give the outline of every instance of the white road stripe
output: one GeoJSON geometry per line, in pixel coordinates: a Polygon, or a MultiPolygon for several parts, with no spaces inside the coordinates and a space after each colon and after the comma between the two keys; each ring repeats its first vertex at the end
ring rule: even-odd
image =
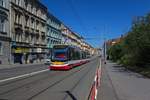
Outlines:
{"type": "Polygon", "coordinates": [[[29,76],[31,76],[44,72],[49,71],[49,69],[45,69],[47,70],[43,70],[39,71],[26,74],[17,76],[15,77],[8,78],[6,79],[0,80],[0,83],[12,80],[21,78],[29,76]]]}

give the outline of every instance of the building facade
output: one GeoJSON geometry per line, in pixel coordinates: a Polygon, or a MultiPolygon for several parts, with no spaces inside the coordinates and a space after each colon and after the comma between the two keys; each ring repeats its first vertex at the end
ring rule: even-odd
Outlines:
{"type": "Polygon", "coordinates": [[[80,35],[74,32],[69,28],[63,24],[61,26],[61,31],[63,36],[62,41],[63,44],[67,44],[74,45],[81,48],[81,46],[83,39],[80,35]]]}
{"type": "Polygon", "coordinates": [[[0,0],[0,64],[9,64],[10,62],[10,37],[9,24],[10,26],[9,21],[10,23],[9,16],[9,0],[0,0]]]}
{"type": "Polygon", "coordinates": [[[65,44],[73,45],[78,47],[82,49],[80,50],[87,51],[92,55],[93,53],[94,55],[94,48],[92,46],[85,42],[84,38],[78,34],[74,32],[69,28],[63,24],[61,26],[62,35],[63,35],[62,43],[65,44]]]}
{"type": "Polygon", "coordinates": [[[39,0],[11,0],[10,5],[10,10],[11,30],[10,28],[11,34],[11,39],[12,37],[11,46],[11,59],[12,63],[29,63],[40,62],[45,57],[46,53],[46,25],[47,15],[46,17],[47,12],[47,8],[42,4],[41,4],[39,0]]]}
{"type": "Polygon", "coordinates": [[[62,43],[62,39],[61,26],[61,22],[55,17],[51,14],[49,13],[47,13],[47,41],[48,55],[51,54],[51,51],[53,47],[53,45],[57,44],[61,44],[62,43]]]}
{"type": "Polygon", "coordinates": [[[69,37],[69,33],[70,35],[72,31],[66,26],[62,23],[61,26],[62,40],[62,44],[70,44],[71,42],[71,38],[69,37]]]}

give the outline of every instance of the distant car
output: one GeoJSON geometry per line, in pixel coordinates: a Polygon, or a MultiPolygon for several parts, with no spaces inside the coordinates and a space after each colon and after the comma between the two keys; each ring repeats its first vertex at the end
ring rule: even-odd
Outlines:
{"type": "Polygon", "coordinates": [[[51,57],[47,57],[44,61],[45,66],[46,65],[50,65],[51,63],[51,57]]]}

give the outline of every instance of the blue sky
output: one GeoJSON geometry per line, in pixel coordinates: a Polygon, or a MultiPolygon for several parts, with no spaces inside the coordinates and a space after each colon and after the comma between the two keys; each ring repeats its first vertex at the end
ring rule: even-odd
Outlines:
{"type": "Polygon", "coordinates": [[[103,44],[104,38],[109,39],[118,37],[129,30],[131,26],[132,20],[135,16],[142,16],[150,12],[150,0],[41,0],[43,4],[47,6],[49,11],[68,26],[74,31],[80,34],[87,39],[86,40],[86,41],[95,47],[99,47],[103,44]]]}

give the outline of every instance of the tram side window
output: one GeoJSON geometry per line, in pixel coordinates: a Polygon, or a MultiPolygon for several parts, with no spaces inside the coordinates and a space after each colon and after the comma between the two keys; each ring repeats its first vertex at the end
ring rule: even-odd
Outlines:
{"type": "Polygon", "coordinates": [[[79,60],[80,58],[80,53],[77,49],[76,54],[76,60],[79,60]]]}
{"type": "Polygon", "coordinates": [[[74,48],[69,48],[68,53],[68,59],[71,60],[79,60],[81,57],[80,51],[74,48]]]}
{"type": "Polygon", "coordinates": [[[72,49],[72,60],[76,60],[76,54],[74,49],[72,49]]]}
{"type": "Polygon", "coordinates": [[[69,48],[68,51],[68,60],[72,60],[72,55],[71,48],[69,48]]]}

